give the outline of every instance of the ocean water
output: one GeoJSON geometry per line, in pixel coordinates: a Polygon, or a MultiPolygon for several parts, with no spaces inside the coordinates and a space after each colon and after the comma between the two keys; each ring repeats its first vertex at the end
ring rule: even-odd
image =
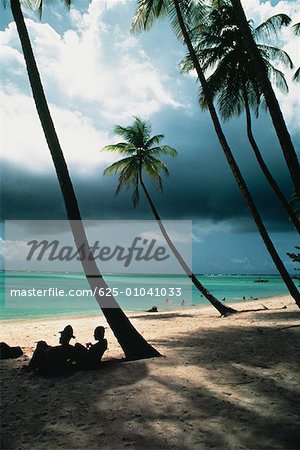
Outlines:
{"type": "MultiPolygon", "coordinates": [[[[99,311],[99,307],[89,288],[86,278],[81,274],[59,273],[22,273],[12,272],[8,273],[0,272],[0,315],[1,319],[7,319],[33,317],[41,317],[90,314],[99,311]],[[42,292],[41,296],[36,295],[38,290],[42,292]],[[12,294],[11,290],[17,290],[17,293],[12,294]],[[63,292],[63,295],[58,295],[58,291],[63,292]]],[[[180,275],[167,276],[163,275],[148,276],[134,275],[108,275],[104,277],[109,287],[114,289],[117,294],[116,299],[122,308],[126,311],[143,311],[155,306],[160,310],[191,307],[208,304],[207,300],[203,297],[186,276],[180,275]]],[[[262,298],[288,294],[287,288],[278,275],[198,275],[198,279],[219,299],[230,303],[256,297],[262,298]],[[255,282],[260,279],[267,280],[267,282],[255,282]]]]}

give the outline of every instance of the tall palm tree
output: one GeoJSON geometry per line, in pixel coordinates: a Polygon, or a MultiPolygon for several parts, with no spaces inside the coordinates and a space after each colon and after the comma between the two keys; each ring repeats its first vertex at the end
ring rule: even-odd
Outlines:
{"type": "Polygon", "coordinates": [[[231,0],[234,11],[236,22],[240,29],[243,36],[243,40],[244,48],[247,52],[252,63],[256,70],[258,82],[260,83],[268,109],[270,113],[283,153],[285,159],[298,197],[300,200],[300,170],[299,161],[288,130],[282,113],[277,99],[268,76],[268,72],[255,41],[254,37],[252,33],[240,0],[231,0]]]}
{"type": "Polygon", "coordinates": [[[250,211],[265,245],[272,259],[288,289],[300,309],[300,294],[284,265],[268,233],[246,183],[231,150],[224,133],[213,102],[213,99],[209,90],[203,69],[199,61],[191,40],[190,30],[195,28],[195,19],[198,21],[201,16],[201,8],[194,8],[193,0],[138,0],[138,4],[136,14],[133,20],[133,31],[148,30],[158,17],[167,16],[171,19],[173,27],[178,37],[182,39],[187,47],[203,91],[217,136],[228,163],[231,169],[239,188],[250,211]]]}
{"type": "Polygon", "coordinates": [[[168,169],[165,163],[156,156],[164,155],[174,157],[177,155],[177,151],[172,147],[165,145],[160,145],[163,135],[155,135],[151,137],[151,124],[136,117],[135,118],[133,125],[127,127],[115,126],[114,133],[125,139],[125,141],[112,145],[105,146],[101,151],[106,151],[115,152],[122,155],[126,155],[126,157],[114,163],[105,169],[104,175],[119,174],[119,179],[116,191],[116,195],[124,188],[133,187],[133,202],[135,207],[138,203],[139,199],[139,186],[141,186],[155,218],[166,241],[180,265],[196,287],[223,316],[237,312],[237,311],[223,304],[206,289],[193,273],[183,258],[178,251],[167,232],[162,222],[159,214],[152,200],[143,180],[143,171],[155,182],[159,190],[162,191],[162,181],[160,173],[162,172],[166,175],[170,175],[168,169]]]}
{"type": "MultiPolygon", "coordinates": [[[[257,80],[256,71],[249,59],[244,49],[239,27],[234,23],[235,18],[230,1],[224,2],[222,8],[213,8],[207,18],[205,25],[197,28],[193,33],[193,44],[198,57],[202,63],[204,72],[214,68],[214,72],[206,80],[213,99],[218,98],[218,105],[222,118],[226,120],[245,111],[248,138],[258,162],[267,180],[282,204],[296,229],[300,234],[300,223],[293,209],[268,168],[262,156],[252,130],[251,107],[255,109],[257,116],[259,107],[263,98],[263,94],[260,84],[257,80]]],[[[292,69],[293,65],[287,53],[273,46],[258,43],[257,45],[268,71],[269,77],[274,80],[278,88],[285,92],[289,90],[283,74],[272,65],[271,60],[275,58],[292,69]]],[[[273,16],[254,29],[250,24],[255,39],[265,35],[269,37],[281,27],[290,23],[291,19],[283,13],[273,16]]],[[[180,63],[183,71],[193,70],[192,58],[188,57],[180,63]]],[[[208,108],[203,95],[203,91],[200,87],[200,103],[203,108],[208,108]]]]}
{"type": "MultiPolygon", "coordinates": [[[[76,197],[68,169],[58,138],[51,116],[31,45],[19,0],[11,0],[10,5],[17,28],[25,60],[30,83],[38,114],[51,155],[59,182],[75,243],[78,249],[85,249],[87,257],[83,257],[81,260],[86,277],[95,295],[96,300],[102,309],[104,315],[124,352],[127,359],[135,359],[146,358],[160,355],[138,332],[133,326],[113,297],[100,295],[101,289],[107,292],[107,286],[93,258],[82,221],[76,197]]],[[[43,3],[39,3],[40,8],[43,3]]],[[[67,5],[71,2],[66,1],[67,5]]]]}

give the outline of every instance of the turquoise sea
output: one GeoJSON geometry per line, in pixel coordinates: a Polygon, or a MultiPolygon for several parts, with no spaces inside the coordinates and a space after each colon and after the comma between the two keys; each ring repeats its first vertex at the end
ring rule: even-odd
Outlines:
{"type": "MultiPolygon", "coordinates": [[[[99,311],[99,307],[91,292],[86,291],[89,287],[84,275],[67,273],[28,273],[12,272],[8,273],[0,272],[0,291],[1,295],[0,310],[0,319],[10,319],[32,317],[40,317],[89,314],[99,311]],[[57,295],[58,291],[63,292],[63,296],[57,295]],[[37,297],[37,290],[43,295],[37,297]],[[12,294],[12,290],[17,290],[17,293],[12,294]]],[[[147,310],[155,305],[159,310],[181,308],[203,305],[207,304],[207,300],[201,296],[186,276],[178,275],[167,276],[163,275],[148,276],[134,275],[108,275],[104,277],[109,287],[114,288],[118,295],[116,299],[124,310],[130,311],[134,310],[139,311],[147,310]]],[[[276,275],[198,275],[199,280],[220,300],[225,299],[230,303],[256,297],[261,298],[287,294],[288,292],[280,277],[276,275]],[[257,280],[268,280],[265,282],[257,282],[257,280]]]]}

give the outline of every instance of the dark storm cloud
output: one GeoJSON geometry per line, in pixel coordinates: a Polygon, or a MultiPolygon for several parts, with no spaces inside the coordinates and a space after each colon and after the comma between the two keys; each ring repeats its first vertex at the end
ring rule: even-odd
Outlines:
{"type": "MultiPolygon", "coordinates": [[[[179,157],[167,161],[171,176],[164,180],[164,194],[159,194],[148,182],[149,188],[162,218],[169,219],[210,220],[214,222],[229,220],[237,232],[252,231],[255,227],[211,127],[209,125],[209,118],[204,115],[200,115],[201,126],[196,126],[198,118],[193,117],[189,120],[180,120],[180,112],[175,112],[164,117],[158,126],[153,120],[153,133],[163,129],[166,137],[165,142],[179,149],[179,157]],[[174,123],[178,125],[174,130],[174,123]]],[[[2,186],[2,209],[3,219],[66,219],[65,212],[59,187],[54,172],[41,175],[26,172],[20,167],[13,166],[6,163],[3,167],[2,186]]],[[[85,178],[77,176],[73,180],[83,218],[88,219],[153,219],[141,192],[141,202],[135,210],[132,206],[129,192],[125,192],[115,199],[114,194],[116,179],[93,175],[85,178]]],[[[233,148],[241,168],[264,219],[270,230],[291,230],[291,226],[277,200],[257,168],[256,162],[251,155],[247,142],[244,136],[242,120],[236,120],[226,127],[233,148]]],[[[289,194],[292,189],[289,183],[289,177],[275,139],[269,119],[264,118],[256,130],[261,142],[267,141],[270,146],[265,156],[281,187],[289,194]]]]}

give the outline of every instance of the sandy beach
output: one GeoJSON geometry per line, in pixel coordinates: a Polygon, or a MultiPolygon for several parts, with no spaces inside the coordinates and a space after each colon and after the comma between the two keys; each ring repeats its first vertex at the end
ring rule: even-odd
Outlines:
{"type": "MultiPolygon", "coordinates": [[[[13,345],[21,345],[25,355],[16,360],[1,361],[2,417],[2,449],[182,449],[268,449],[272,448],[295,449],[299,447],[300,437],[300,330],[299,311],[290,296],[237,303],[238,310],[262,308],[262,303],[271,310],[245,312],[226,318],[219,318],[217,312],[211,307],[154,313],[129,313],[132,322],[148,341],[166,357],[130,362],[120,362],[104,366],[100,371],[78,371],[66,377],[45,378],[23,370],[32,354],[36,341],[43,339],[52,345],[57,344],[60,330],[69,323],[73,326],[77,342],[91,342],[93,329],[98,325],[106,325],[103,316],[39,319],[1,322],[1,340],[13,345]]],[[[122,358],[123,354],[111,331],[107,328],[106,335],[110,345],[103,359],[122,358]]]]}

